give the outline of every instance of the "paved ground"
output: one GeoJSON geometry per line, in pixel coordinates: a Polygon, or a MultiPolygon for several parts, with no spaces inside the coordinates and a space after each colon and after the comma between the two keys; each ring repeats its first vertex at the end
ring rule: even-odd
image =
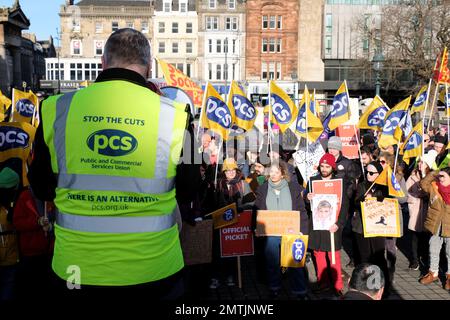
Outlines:
{"type": "MultiPolygon", "coordinates": [[[[210,301],[225,300],[265,300],[270,299],[268,289],[264,282],[264,276],[261,272],[257,272],[255,257],[241,257],[243,289],[239,289],[238,286],[230,287],[222,285],[217,289],[209,289],[209,278],[206,266],[198,266],[188,269],[188,278],[190,281],[187,285],[187,299],[210,301]]],[[[436,282],[427,286],[421,285],[418,281],[420,275],[420,271],[412,271],[408,269],[408,259],[398,250],[395,278],[392,293],[388,300],[450,300],[450,292],[443,289],[444,281],[443,276],[440,282],[436,282]]],[[[279,300],[291,300],[295,299],[289,293],[287,278],[285,276],[283,282],[283,287],[280,293],[279,300]]],[[[307,265],[307,270],[311,288],[314,287],[316,280],[313,263],[312,262],[307,265]]],[[[314,295],[310,289],[308,295],[311,300],[334,299],[338,299],[332,294],[314,295]]],[[[345,286],[347,283],[348,279],[352,272],[351,268],[343,267],[343,274],[345,286]]],[[[342,262],[345,267],[349,259],[345,252],[341,251],[342,262]]]]}

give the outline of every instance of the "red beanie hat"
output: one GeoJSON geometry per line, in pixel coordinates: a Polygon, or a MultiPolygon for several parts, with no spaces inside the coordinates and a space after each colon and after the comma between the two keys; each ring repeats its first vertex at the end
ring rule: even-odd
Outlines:
{"type": "Polygon", "coordinates": [[[329,153],[327,153],[323,155],[319,162],[319,166],[323,163],[329,165],[335,170],[336,170],[336,164],[335,157],[329,153]]]}

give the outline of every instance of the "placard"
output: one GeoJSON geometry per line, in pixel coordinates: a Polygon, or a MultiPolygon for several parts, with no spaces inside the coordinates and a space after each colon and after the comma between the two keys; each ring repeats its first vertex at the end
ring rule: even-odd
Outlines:
{"type": "Polygon", "coordinates": [[[256,222],[257,222],[256,231],[256,236],[279,236],[291,234],[300,234],[300,211],[282,211],[262,210],[258,210],[256,222]]]}
{"type": "Polygon", "coordinates": [[[401,237],[400,220],[400,213],[398,199],[385,198],[383,202],[376,201],[376,198],[368,198],[367,200],[361,203],[361,211],[363,224],[364,238],[377,237],[401,237]]]}

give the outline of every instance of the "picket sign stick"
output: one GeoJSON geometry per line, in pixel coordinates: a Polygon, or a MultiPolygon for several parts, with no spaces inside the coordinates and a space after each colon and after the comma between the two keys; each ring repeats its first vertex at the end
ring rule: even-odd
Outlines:
{"type": "Polygon", "coordinates": [[[331,264],[334,265],[336,264],[335,257],[335,246],[334,233],[332,232],[330,232],[331,246],[332,259],[331,264]]]}
{"type": "Polygon", "coordinates": [[[238,286],[241,290],[242,288],[242,278],[241,267],[241,263],[240,256],[238,256],[237,259],[238,276],[238,286]]]}
{"type": "Polygon", "coordinates": [[[220,143],[218,152],[216,162],[215,178],[214,183],[215,187],[217,187],[217,182],[218,168],[220,156],[221,149],[222,149],[223,142],[222,140],[224,139],[220,139],[221,141],[220,143]]]}
{"type": "Polygon", "coordinates": [[[375,180],[370,187],[368,189],[364,195],[364,198],[366,196],[375,184],[375,180]]]}
{"type": "Polygon", "coordinates": [[[439,88],[439,84],[436,84],[435,90],[432,102],[430,117],[428,124],[428,126],[426,127],[430,128],[432,118],[435,104],[436,104],[437,93],[439,88]]]}
{"type": "Polygon", "coordinates": [[[12,101],[11,110],[11,114],[9,122],[14,122],[14,117],[15,111],[14,113],[16,103],[15,98],[15,90],[13,87],[12,92],[12,101]]]}
{"type": "MultiPolygon", "coordinates": [[[[425,129],[425,118],[428,107],[429,101],[430,92],[432,83],[432,79],[430,78],[427,90],[427,96],[425,104],[425,107],[423,115],[422,135],[422,139],[424,139],[425,129]]],[[[422,143],[422,157],[423,157],[425,152],[424,143],[422,143]]]]}
{"type": "Polygon", "coordinates": [[[272,114],[271,95],[271,89],[270,80],[269,82],[269,94],[268,98],[269,110],[268,121],[267,125],[268,129],[268,140],[267,153],[269,153],[269,148],[270,146],[270,151],[272,151],[271,138],[271,118],[272,114]]]}

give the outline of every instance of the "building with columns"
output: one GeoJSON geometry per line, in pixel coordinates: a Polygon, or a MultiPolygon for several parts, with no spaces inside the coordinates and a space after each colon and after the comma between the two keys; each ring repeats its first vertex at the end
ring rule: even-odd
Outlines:
{"type": "Polygon", "coordinates": [[[200,70],[201,77],[205,82],[209,81],[223,94],[228,91],[225,86],[229,87],[231,80],[241,81],[245,81],[245,62],[246,52],[245,48],[246,28],[246,1],[242,0],[197,0],[198,19],[199,29],[198,35],[200,70]]]}
{"type": "MultiPolygon", "coordinates": [[[[152,56],[160,59],[172,64],[188,76],[195,80],[199,80],[198,63],[198,18],[196,8],[196,0],[154,0],[153,34],[153,49],[152,56]]],[[[157,63],[153,64],[153,78],[162,78],[163,74],[157,63]]]]}

